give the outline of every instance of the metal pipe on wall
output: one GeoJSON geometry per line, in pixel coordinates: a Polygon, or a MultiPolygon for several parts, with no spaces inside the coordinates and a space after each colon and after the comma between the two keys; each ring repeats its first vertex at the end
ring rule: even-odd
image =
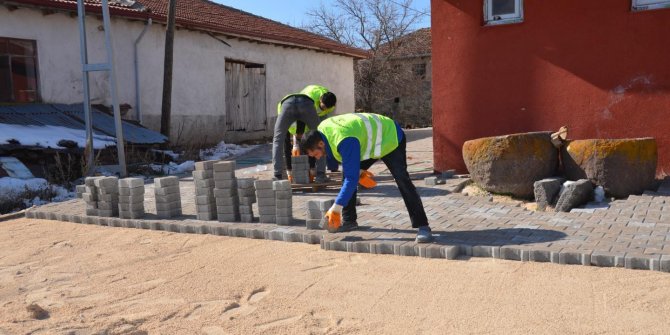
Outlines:
{"type": "Polygon", "coordinates": [[[148,29],[152,24],[152,20],[153,19],[149,18],[142,31],[134,43],[134,66],[135,88],[136,99],[135,108],[135,117],[138,122],[142,123],[141,104],[140,90],[138,58],[138,45],[141,40],[148,29]]]}

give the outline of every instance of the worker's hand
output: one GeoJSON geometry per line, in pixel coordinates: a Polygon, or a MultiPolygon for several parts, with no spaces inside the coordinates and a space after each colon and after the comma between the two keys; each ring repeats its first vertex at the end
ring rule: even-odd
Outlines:
{"type": "Polygon", "coordinates": [[[293,182],[292,172],[290,170],[288,171],[287,172],[287,178],[290,183],[294,183],[293,182]]]}
{"type": "Polygon", "coordinates": [[[342,206],[335,204],[326,212],[325,217],[327,220],[327,225],[326,229],[331,233],[337,232],[338,229],[341,225],[341,214],[342,206]]]}
{"type": "Polygon", "coordinates": [[[373,174],[370,172],[366,170],[361,170],[361,172],[359,178],[359,184],[363,187],[367,189],[369,189],[373,188],[377,186],[377,182],[372,178],[373,174]]]}
{"type": "Polygon", "coordinates": [[[300,150],[298,146],[296,145],[294,145],[292,149],[292,156],[295,157],[300,156],[300,150]]]}

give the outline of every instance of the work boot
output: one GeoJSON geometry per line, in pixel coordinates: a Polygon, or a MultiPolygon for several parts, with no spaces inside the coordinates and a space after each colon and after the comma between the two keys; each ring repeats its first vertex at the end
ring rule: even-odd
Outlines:
{"type": "Polygon", "coordinates": [[[347,232],[358,229],[359,227],[356,221],[350,222],[352,221],[343,221],[341,226],[340,226],[336,232],[339,233],[343,232],[347,232]]]}
{"type": "Polygon", "coordinates": [[[319,184],[324,183],[326,183],[332,181],[332,180],[328,178],[325,174],[317,174],[316,179],[315,177],[314,182],[319,184]]]}
{"type": "Polygon", "coordinates": [[[423,227],[419,227],[415,242],[418,243],[428,243],[432,241],[433,237],[431,233],[431,228],[428,226],[421,226],[423,227]]]}

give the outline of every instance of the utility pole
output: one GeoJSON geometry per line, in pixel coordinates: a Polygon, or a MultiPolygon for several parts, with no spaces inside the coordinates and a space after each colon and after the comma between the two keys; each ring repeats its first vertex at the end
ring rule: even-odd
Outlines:
{"type": "Polygon", "coordinates": [[[171,114],[171,103],[172,81],[174,36],[176,9],[176,0],[169,0],[167,25],[166,30],[165,46],[164,67],[163,90],[161,120],[161,133],[169,138],[170,136],[171,114]]]}

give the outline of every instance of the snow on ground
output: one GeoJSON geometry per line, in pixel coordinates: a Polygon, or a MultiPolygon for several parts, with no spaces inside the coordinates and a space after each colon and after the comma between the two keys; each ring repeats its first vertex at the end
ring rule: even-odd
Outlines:
{"type": "MultiPolygon", "coordinates": [[[[200,150],[200,160],[220,160],[240,156],[256,148],[258,145],[247,145],[227,144],[223,141],[214,147],[200,150]]],[[[168,175],[177,175],[192,172],[195,168],[195,161],[186,161],[180,164],[172,162],[165,164],[150,164],[150,168],[157,173],[168,175]]],[[[177,154],[172,151],[165,151],[155,150],[156,152],[160,152],[172,156],[175,160],[180,156],[177,154]]]]}
{"type": "MultiPolygon", "coordinates": [[[[57,148],[57,143],[61,140],[70,140],[76,142],[80,148],[84,148],[86,144],[86,131],[82,129],[71,128],[51,125],[38,126],[30,125],[4,124],[0,124],[0,144],[4,144],[11,140],[17,140],[21,145],[57,148]]],[[[101,149],[110,146],[114,146],[116,143],[115,138],[104,135],[98,135],[94,134],[93,140],[95,149],[101,149]]]]}
{"type": "Polygon", "coordinates": [[[181,155],[171,150],[164,150],[152,149],[151,151],[156,153],[171,157],[174,160],[178,160],[181,155]]]}
{"type": "Polygon", "coordinates": [[[165,174],[166,175],[170,175],[181,174],[193,171],[195,168],[195,161],[186,161],[180,164],[177,164],[173,162],[169,162],[169,164],[150,164],[151,169],[157,173],[165,174]]]}
{"type": "Polygon", "coordinates": [[[248,152],[256,148],[258,145],[248,145],[226,144],[225,142],[221,141],[218,145],[212,148],[200,150],[200,158],[203,160],[218,160],[232,157],[239,156],[248,152]]]}
{"type": "Polygon", "coordinates": [[[68,200],[76,197],[76,193],[72,192],[61,186],[57,185],[50,185],[45,179],[41,178],[20,179],[9,177],[2,177],[0,180],[0,201],[12,198],[24,196],[29,192],[38,192],[44,190],[49,189],[56,195],[51,199],[42,199],[38,196],[23,200],[27,207],[34,205],[40,205],[52,202],[56,202],[68,200]]]}

